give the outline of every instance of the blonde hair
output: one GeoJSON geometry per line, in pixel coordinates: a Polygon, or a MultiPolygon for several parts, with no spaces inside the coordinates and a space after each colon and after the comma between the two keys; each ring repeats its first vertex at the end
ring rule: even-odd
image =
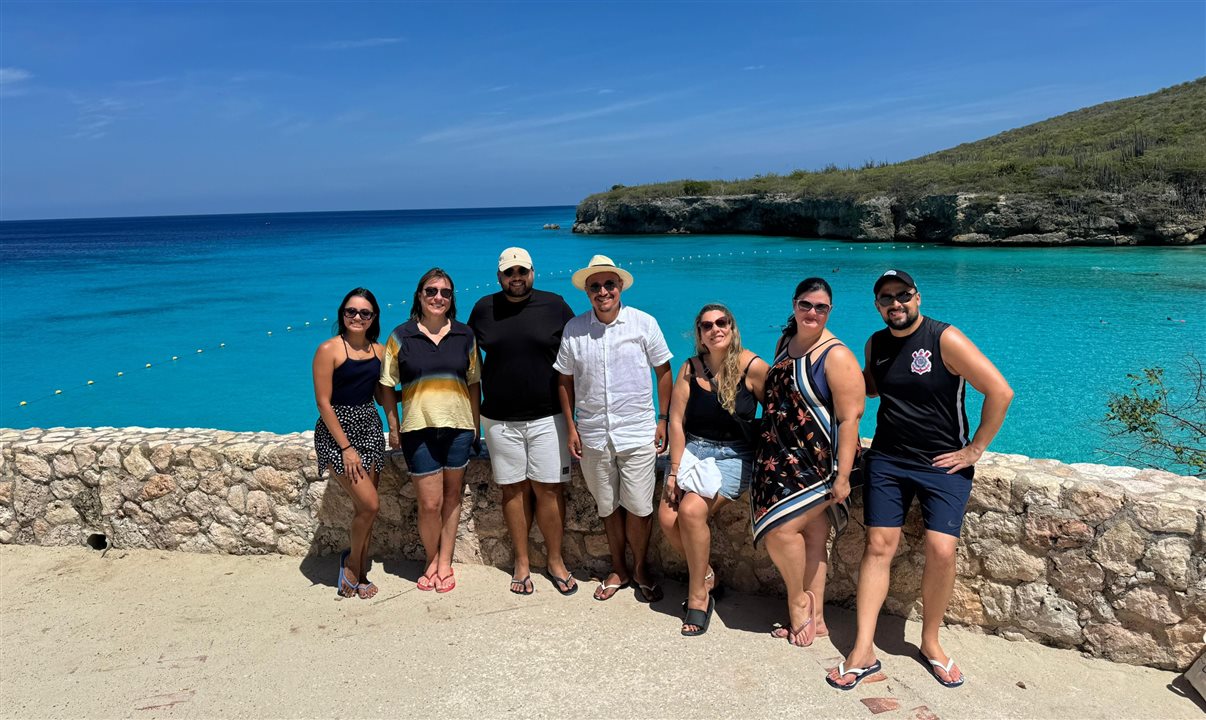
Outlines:
{"type": "Polygon", "coordinates": [[[700,323],[702,316],[707,312],[720,311],[730,324],[730,343],[722,360],[720,369],[712,382],[714,390],[722,407],[732,415],[737,411],[735,405],[738,386],[741,380],[741,369],[740,362],[743,351],[740,334],[732,313],[724,304],[710,303],[702,307],[695,318],[694,333],[696,353],[701,356],[709,354],[707,347],[703,344],[700,323]]]}

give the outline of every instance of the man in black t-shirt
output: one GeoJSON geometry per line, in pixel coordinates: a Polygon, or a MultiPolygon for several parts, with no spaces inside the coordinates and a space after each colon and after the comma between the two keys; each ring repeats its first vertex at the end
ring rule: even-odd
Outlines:
{"type": "Polygon", "coordinates": [[[546,542],[547,570],[557,590],[565,596],[577,592],[577,585],[561,557],[565,509],[564,486],[571,478],[566,426],[557,397],[558,374],[553,368],[564,326],[575,314],[559,294],[533,289],[534,270],[530,255],[522,248],[506,248],[498,260],[498,278],[502,291],[480,298],[467,321],[485,355],[481,373],[482,394],[481,419],[495,479],[503,491],[503,513],[513,542],[514,570],[509,591],[526,596],[535,591],[530,576],[528,539],[534,519],[546,542]]]}
{"type": "Polygon", "coordinates": [[[973,467],[1001,427],[1014,393],[1002,375],[968,338],[955,327],[920,315],[921,296],[910,274],[891,269],[879,277],[874,286],[875,303],[887,327],[873,334],[866,345],[864,371],[868,397],[881,397],[875,434],[866,462],[865,511],[867,538],[859,576],[857,615],[858,627],[854,648],[827,678],[830,685],[847,691],[882,667],[875,655],[874,638],[877,618],[888,591],[891,564],[899,543],[903,523],[914,497],[918,498],[925,525],[925,565],[922,582],[923,620],[920,653],[932,675],[945,687],[957,687],[964,682],[963,674],[939,644],[938,634],[954,588],[956,548],[973,477],[973,467]],[[970,439],[964,403],[965,382],[985,395],[979,426],[970,439]]]}

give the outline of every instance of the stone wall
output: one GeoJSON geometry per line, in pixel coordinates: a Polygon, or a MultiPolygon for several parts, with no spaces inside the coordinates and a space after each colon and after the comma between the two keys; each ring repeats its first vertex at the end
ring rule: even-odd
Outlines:
{"type": "MultiPolygon", "coordinates": [[[[1184,670],[1200,648],[1206,625],[1206,483],[1162,472],[988,454],[980,463],[959,552],[958,577],[947,621],[1018,639],[1036,640],[1127,663],[1184,670]]],[[[115,547],[254,554],[330,554],[345,546],[352,508],[345,494],[318,476],[310,433],[286,435],[199,430],[57,428],[52,430],[0,431],[0,543],[79,545],[94,533],[104,534],[115,547]]],[[[473,461],[468,472],[455,560],[509,567],[509,542],[487,462],[473,461]]],[[[781,581],[765,553],[751,548],[747,505],[738,502],[723,509],[714,520],[714,564],[726,584],[742,591],[782,593],[781,581]]],[[[377,557],[421,558],[413,487],[399,458],[382,473],[380,513],[373,540],[377,557]]],[[[577,473],[569,492],[565,554],[571,569],[598,572],[608,567],[607,546],[590,497],[577,473]]],[[[885,609],[899,615],[917,616],[923,551],[919,515],[913,510],[893,567],[893,585],[885,609]]],[[[862,551],[862,528],[855,521],[831,554],[828,600],[851,605],[862,551]]],[[[685,565],[660,538],[652,551],[655,562],[670,576],[683,576],[685,565]]],[[[533,563],[543,565],[543,548],[534,529],[533,563]]]]}

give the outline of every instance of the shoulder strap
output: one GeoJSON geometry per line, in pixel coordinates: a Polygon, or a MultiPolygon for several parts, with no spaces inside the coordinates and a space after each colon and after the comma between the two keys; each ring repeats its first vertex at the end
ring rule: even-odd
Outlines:
{"type": "Polygon", "coordinates": [[[340,336],[342,342],[345,349],[345,360],[350,360],[348,344],[346,340],[342,334],[340,336]]]}

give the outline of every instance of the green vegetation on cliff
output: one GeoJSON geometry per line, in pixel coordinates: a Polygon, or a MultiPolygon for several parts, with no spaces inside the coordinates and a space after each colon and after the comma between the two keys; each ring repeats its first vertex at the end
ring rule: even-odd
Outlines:
{"type": "Polygon", "coordinates": [[[1206,77],[1146,95],[1097,105],[904,162],[842,169],[832,165],[816,173],[798,170],[788,175],[769,174],[733,181],[686,180],[630,187],[618,186],[590,198],[637,201],[663,197],[768,194],[855,199],[887,194],[900,198],[950,194],[958,192],[1072,194],[1087,191],[1119,192],[1176,189],[1177,203],[1190,210],[1206,209],[1206,77]]]}

